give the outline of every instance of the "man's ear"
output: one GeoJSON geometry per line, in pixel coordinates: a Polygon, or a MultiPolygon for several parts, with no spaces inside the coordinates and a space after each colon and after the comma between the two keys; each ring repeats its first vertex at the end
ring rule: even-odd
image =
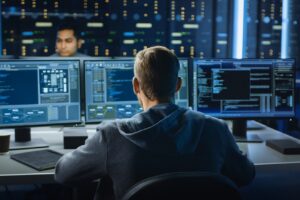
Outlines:
{"type": "Polygon", "coordinates": [[[140,87],[138,79],[135,77],[134,76],[132,80],[133,90],[136,95],[140,92],[140,87]]]}
{"type": "Polygon", "coordinates": [[[181,77],[178,77],[177,79],[176,88],[176,92],[178,92],[181,88],[182,84],[182,80],[181,77]]]}
{"type": "Polygon", "coordinates": [[[83,43],[84,43],[84,40],[80,39],[78,39],[77,42],[77,48],[80,49],[81,48],[83,43]]]}

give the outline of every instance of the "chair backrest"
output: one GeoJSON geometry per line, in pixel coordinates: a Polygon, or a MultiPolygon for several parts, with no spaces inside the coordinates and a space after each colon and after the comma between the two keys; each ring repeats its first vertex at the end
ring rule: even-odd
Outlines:
{"type": "Polygon", "coordinates": [[[175,200],[214,199],[223,199],[240,200],[241,198],[240,194],[236,185],[230,180],[226,177],[219,174],[208,172],[174,172],[159,175],[144,179],[133,186],[129,189],[127,193],[123,196],[122,200],[169,200],[175,200]]]}

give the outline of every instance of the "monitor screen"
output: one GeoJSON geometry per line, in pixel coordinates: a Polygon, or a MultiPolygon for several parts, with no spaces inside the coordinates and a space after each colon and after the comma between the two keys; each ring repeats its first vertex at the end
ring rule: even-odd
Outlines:
{"type": "Polygon", "coordinates": [[[182,80],[182,85],[180,90],[176,93],[175,100],[176,104],[182,107],[186,107],[185,108],[189,107],[189,81],[188,77],[189,73],[189,60],[184,58],[179,58],[180,68],[178,75],[182,80]]]}
{"type": "Polygon", "coordinates": [[[10,60],[8,61],[0,60],[0,127],[30,126],[39,125],[61,124],[70,123],[76,123],[80,122],[80,91],[79,68],[79,61],[73,60],[10,60]]]}
{"type": "Polygon", "coordinates": [[[193,64],[193,109],[216,117],[225,118],[248,118],[271,117],[293,117],[295,110],[294,106],[295,70],[295,63],[293,59],[207,59],[209,60],[194,59],[193,64]]]}
{"type": "MultiPolygon", "coordinates": [[[[81,88],[84,88],[83,85],[84,87],[84,60],[102,60],[111,59],[111,57],[95,57],[85,56],[75,57],[75,56],[70,58],[70,57],[52,56],[19,56],[19,59],[26,60],[47,60],[51,59],[60,60],[71,60],[69,59],[75,60],[79,60],[80,62],[80,84],[81,88]]],[[[81,89],[80,93],[81,99],[81,115],[84,116],[85,114],[85,91],[82,89],[81,89]]]]}
{"type": "MultiPolygon", "coordinates": [[[[125,59],[121,59],[101,60],[97,61],[93,60],[85,60],[85,82],[86,104],[85,102],[86,110],[86,122],[98,122],[103,120],[121,118],[127,118],[131,117],[135,114],[142,111],[142,110],[133,91],[132,86],[134,59],[125,59]]],[[[180,60],[181,68],[179,74],[183,80],[182,89],[176,96],[176,103],[182,106],[188,107],[188,80],[187,76],[188,72],[188,60],[185,59],[180,60]]]]}

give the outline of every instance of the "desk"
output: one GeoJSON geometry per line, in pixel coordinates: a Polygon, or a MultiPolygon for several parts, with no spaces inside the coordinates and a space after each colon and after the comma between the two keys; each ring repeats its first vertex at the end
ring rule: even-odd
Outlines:
{"type": "MultiPolygon", "coordinates": [[[[266,146],[264,142],[262,143],[238,143],[241,150],[246,153],[250,160],[251,160],[255,163],[257,172],[257,177],[254,182],[242,190],[242,194],[245,199],[258,198],[257,194],[260,195],[262,199],[272,195],[278,199],[283,196],[275,194],[282,191],[282,185],[278,185],[279,181],[284,184],[284,179],[288,179],[285,175],[291,176],[288,178],[293,178],[292,183],[283,185],[287,188],[291,185],[300,185],[300,155],[285,155],[266,146]],[[257,187],[266,186],[265,181],[267,182],[269,190],[263,195],[260,194],[261,190],[257,187]],[[271,190],[272,184],[276,186],[276,191],[271,190]]],[[[17,150],[5,155],[0,155],[0,184],[21,184],[44,183],[54,183],[54,170],[49,170],[40,172],[15,161],[9,158],[9,155],[17,152],[29,151],[31,150],[17,150]]],[[[36,128],[32,128],[32,137],[39,137],[45,139],[49,143],[50,149],[60,152],[65,153],[71,150],[64,150],[62,142],[63,140],[63,135],[62,128],[56,127],[40,127],[36,128]]],[[[271,139],[280,139],[289,138],[297,141],[298,140],[273,129],[259,123],[264,129],[256,130],[249,130],[247,134],[257,134],[262,140],[271,139]]],[[[88,125],[87,128],[88,135],[94,134],[96,126],[94,125],[88,125]]],[[[295,200],[300,198],[300,191],[296,188],[295,200]]],[[[8,130],[0,130],[0,132],[8,132],[13,133],[12,129],[8,130]]],[[[293,199],[290,195],[288,199],[293,199]]]]}
{"type": "MultiPolygon", "coordinates": [[[[285,155],[265,145],[265,142],[261,143],[238,143],[238,145],[243,152],[247,153],[248,158],[253,161],[256,166],[261,165],[280,164],[295,163],[299,163],[300,165],[300,154],[298,155],[285,155]]],[[[248,135],[252,135],[256,134],[258,136],[264,141],[270,139],[289,139],[294,140],[300,142],[299,140],[269,127],[264,125],[257,122],[264,129],[254,130],[248,130],[247,133],[248,135]]]]}
{"type": "MultiPolygon", "coordinates": [[[[27,150],[15,150],[11,151],[7,154],[3,155],[0,155],[0,184],[27,184],[38,183],[42,184],[45,183],[55,183],[54,178],[54,169],[50,170],[41,171],[41,172],[20,163],[14,160],[10,159],[10,154],[25,152],[30,151],[37,150],[39,149],[29,149],[27,150]]],[[[63,149],[63,127],[35,127],[31,129],[31,138],[41,138],[45,140],[49,144],[49,148],[61,153],[66,153],[72,150],[63,149]]],[[[95,133],[96,127],[92,125],[87,128],[88,135],[95,133]]],[[[9,132],[13,137],[14,131],[13,129],[7,129],[5,130],[0,130],[0,132],[9,132]]],[[[38,148],[41,149],[46,149],[44,148],[38,148]]]]}

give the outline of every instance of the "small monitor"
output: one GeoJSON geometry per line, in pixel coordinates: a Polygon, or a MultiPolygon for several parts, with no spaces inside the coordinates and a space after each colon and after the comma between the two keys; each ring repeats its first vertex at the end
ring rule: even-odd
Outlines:
{"type": "Polygon", "coordinates": [[[190,104],[189,103],[189,77],[189,70],[190,72],[189,63],[189,59],[185,58],[179,58],[180,68],[178,76],[181,77],[182,81],[182,85],[180,90],[176,93],[175,99],[175,103],[180,106],[183,107],[188,108],[190,104]]]}
{"type": "Polygon", "coordinates": [[[292,59],[194,59],[193,64],[193,109],[219,118],[236,119],[263,118],[276,118],[293,117],[295,114],[294,98],[295,94],[295,61],[292,59]]]}
{"type": "Polygon", "coordinates": [[[61,124],[73,124],[80,123],[81,119],[80,114],[80,90],[79,67],[79,61],[75,60],[10,60],[8,61],[0,60],[0,75],[1,79],[0,84],[0,128],[6,128],[10,127],[15,128],[15,134],[16,142],[26,141],[29,146],[20,145],[30,149],[30,127],[35,126],[61,124]]]}
{"type": "MultiPolygon", "coordinates": [[[[124,118],[129,118],[142,111],[142,109],[132,89],[132,79],[134,75],[133,70],[134,62],[134,58],[129,59],[124,59],[98,60],[99,61],[91,60],[86,60],[84,64],[85,66],[85,82],[86,104],[85,102],[86,110],[86,123],[98,122],[109,119],[124,118]]],[[[187,76],[188,72],[188,60],[183,58],[180,62],[181,66],[179,74],[183,80],[182,89],[176,96],[176,104],[187,107],[188,105],[188,80],[187,76]]]]}

